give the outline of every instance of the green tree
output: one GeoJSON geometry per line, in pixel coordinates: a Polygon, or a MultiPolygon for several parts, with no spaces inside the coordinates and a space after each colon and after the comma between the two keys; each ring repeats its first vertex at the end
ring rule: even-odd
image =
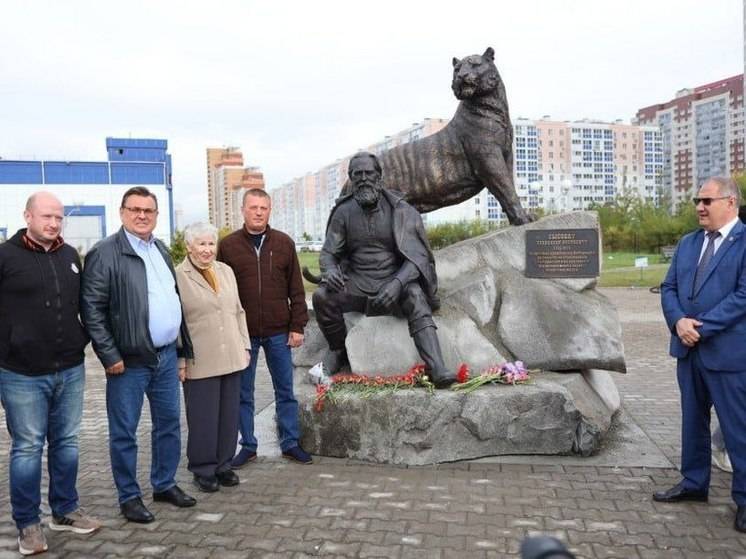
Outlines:
{"type": "Polygon", "coordinates": [[[675,244],[687,232],[697,228],[696,210],[692,204],[680,204],[676,212],[672,215],[667,204],[656,205],[652,202],[643,200],[633,194],[622,193],[611,202],[601,205],[594,205],[591,209],[595,210],[598,214],[602,232],[602,237],[605,249],[612,251],[626,250],[636,252],[642,251],[657,252],[663,246],[675,244]]]}
{"type": "Polygon", "coordinates": [[[746,204],[745,199],[746,201],[746,171],[741,171],[743,172],[736,173],[733,177],[739,187],[741,195],[741,203],[742,205],[746,204]]]}
{"type": "Polygon", "coordinates": [[[170,252],[174,265],[177,265],[183,261],[187,254],[186,245],[184,237],[184,232],[179,230],[174,233],[170,247],[170,252]]]}
{"type": "Polygon", "coordinates": [[[427,227],[427,232],[428,240],[433,250],[437,250],[463,240],[481,235],[496,229],[498,225],[482,220],[464,220],[454,223],[443,223],[427,227]]]}

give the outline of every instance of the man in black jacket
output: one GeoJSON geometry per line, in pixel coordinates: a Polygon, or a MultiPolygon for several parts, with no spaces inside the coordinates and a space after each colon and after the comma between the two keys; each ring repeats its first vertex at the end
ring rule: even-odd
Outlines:
{"type": "Polygon", "coordinates": [[[145,394],[149,399],[152,421],[152,461],[150,478],[154,500],[168,502],[179,507],[193,506],[196,502],[176,485],[175,475],[181,456],[179,386],[176,356],[191,357],[191,343],[183,319],[173,266],[166,246],[152,235],[157,221],[157,198],[145,187],[133,187],[124,194],[120,210],[123,227],[116,233],[99,242],[86,256],[81,298],[82,317],[96,352],[107,373],[107,407],[111,464],[122,513],[129,521],[151,523],[155,518],[141,501],[142,494],[136,478],[137,450],[136,434],[145,394]],[[180,336],[182,346],[177,349],[177,340],[180,336]]]}
{"type": "Polygon", "coordinates": [[[88,338],[79,320],[80,259],[75,249],[66,244],[60,236],[63,218],[63,206],[55,196],[46,192],[37,192],[29,198],[24,213],[27,228],[19,230],[10,240],[0,246],[0,391],[11,441],[9,477],[12,514],[19,532],[18,542],[20,554],[29,555],[43,552],[48,548],[40,523],[42,447],[47,440],[50,481],[48,501],[53,515],[48,527],[54,530],[66,530],[84,534],[91,533],[100,527],[100,523],[81,511],[76,486],[79,456],[78,436],[82,414],[85,378],[84,351],[88,338]]]}

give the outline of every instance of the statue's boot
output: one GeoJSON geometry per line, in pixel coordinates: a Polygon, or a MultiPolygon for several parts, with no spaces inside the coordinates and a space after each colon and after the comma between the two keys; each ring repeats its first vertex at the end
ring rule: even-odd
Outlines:
{"type": "Polygon", "coordinates": [[[444,362],[437,334],[436,326],[432,325],[418,330],[412,334],[413,341],[421,357],[425,363],[425,372],[428,376],[433,384],[438,388],[445,388],[456,382],[456,378],[455,374],[447,369],[444,362]]]}
{"type": "Polygon", "coordinates": [[[326,373],[332,375],[337,373],[346,366],[349,366],[349,361],[346,350],[345,348],[336,350],[328,349],[322,359],[322,363],[326,373]]]}
{"type": "Polygon", "coordinates": [[[322,359],[322,363],[328,375],[332,375],[337,373],[344,367],[349,365],[349,361],[345,345],[345,341],[347,333],[343,324],[341,328],[328,328],[324,333],[329,345],[329,348],[322,359]]]}

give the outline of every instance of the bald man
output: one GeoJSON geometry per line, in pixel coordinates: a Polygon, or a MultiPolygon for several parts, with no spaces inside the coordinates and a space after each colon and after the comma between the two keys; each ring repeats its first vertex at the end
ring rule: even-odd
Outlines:
{"type": "Polygon", "coordinates": [[[79,319],[80,258],[76,250],[62,240],[63,206],[55,196],[47,192],[37,192],[28,199],[24,213],[27,228],[21,229],[7,242],[0,244],[0,388],[1,398],[11,442],[9,480],[12,515],[19,533],[18,542],[20,554],[31,555],[45,551],[48,547],[40,522],[42,452],[46,441],[48,450],[50,529],[85,534],[98,530],[100,523],[80,510],[76,486],[78,466],[78,436],[82,413],[84,386],[84,351],[88,338],[79,319]]]}

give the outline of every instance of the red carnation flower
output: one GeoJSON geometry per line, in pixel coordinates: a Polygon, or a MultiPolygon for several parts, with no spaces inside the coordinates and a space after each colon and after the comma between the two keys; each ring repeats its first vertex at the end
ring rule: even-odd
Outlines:
{"type": "Polygon", "coordinates": [[[464,383],[468,380],[470,376],[468,366],[464,363],[462,363],[459,368],[456,377],[457,383],[464,383]]]}

